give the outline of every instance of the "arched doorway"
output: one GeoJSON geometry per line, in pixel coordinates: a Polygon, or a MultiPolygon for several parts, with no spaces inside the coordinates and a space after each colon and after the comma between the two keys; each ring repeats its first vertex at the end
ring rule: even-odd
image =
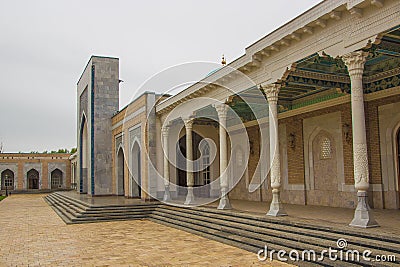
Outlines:
{"type": "Polygon", "coordinates": [[[29,170],[27,173],[28,190],[29,189],[39,189],[39,172],[37,170],[33,169],[29,170]]]}
{"type": "Polygon", "coordinates": [[[4,190],[8,189],[9,190],[13,190],[14,188],[14,172],[8,169],[5,169],[1,174],[1,189],[4,190]]]}
{"type": "Polygon", "coordinates": [[[81,122],[80,140],[79,156],[80,164],[80,179],[79,183],[80,187],[80,193],[87,193],[88,187],[88,166],[89,154],[88,131],[86,117],[82,115],[82,124],[81,122]]]}
{"type": "Polygon", "coordinates": [[[117,184],[117,195],[124,195],[124,173],[125,175],[124,166],[124,155],[122,147],[120,147],[117,154],[117,184]]]}
{"type": "Polygon", "coordinates": [[[132,148],[132,184],[131,188],[132,192],[132,197],[142,198],[141,197],[141,153],[139,144],[136,141],[132,148]]]}
{"type": "Polygon", "coordinates": [[[61,170],[57,169],[56,169],[51,172],[51,189],[55,189],[62,188],[63,182],[63,174],[61,170]]]}
{"type": "MultiPolygon", "coordinates": [[[[187,195],[187,183],[186,162],[186,134],[178,140],[176,149],[177,151],[177,176],[178,191],[178,195],[187,195]]],[[[198,134],[194,130],[192,133],[193,161],[197,160],[201,155],[200,147],[200,143],[204,138],[198,134]]],[[[203,185],[204,179],[203,181],[202,172],[195,172],[194,175],[194,187],[197,187],[203,185]]],[[[195,191],[198,192],[198,190],[195,191]]]]}

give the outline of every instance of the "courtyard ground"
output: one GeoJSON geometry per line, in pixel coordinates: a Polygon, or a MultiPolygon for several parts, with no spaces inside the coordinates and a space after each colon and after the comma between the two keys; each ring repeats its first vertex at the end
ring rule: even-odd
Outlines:
{"type": "Polygon", "coordinates": [[[13,195],[0,202],[0,266],[261,266],[282,266],[287,265],[278,261],[260,263],[255,254],[192,234],[144,220],[96,223],[72,225],[66,225],[45,202],[42,195],[13,195]]]}

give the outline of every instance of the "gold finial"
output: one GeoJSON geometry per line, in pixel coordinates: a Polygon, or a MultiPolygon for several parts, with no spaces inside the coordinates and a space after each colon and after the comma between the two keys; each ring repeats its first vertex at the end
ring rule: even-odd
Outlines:
{"type": "Polygon", "coordinates": [[[226,60],[224,56],[225,55],[222,55],[222,59],[221,63],[224,67],[226,64],[226,60]]]}

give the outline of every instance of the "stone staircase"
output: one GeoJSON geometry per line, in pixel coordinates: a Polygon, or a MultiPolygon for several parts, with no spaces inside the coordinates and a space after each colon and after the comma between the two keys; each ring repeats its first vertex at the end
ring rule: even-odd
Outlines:
{"type": "Polygon", "coordinates": [[[57,192],[49,195],[44,198],[45,200],[63,220],[67,224],[85,223],[107,221],[141,219],[147,218],[154,211],[158,204],[154,203],[146,203],[135,205],[107,205],[103,206],[99,205],[91,205],[87,203],[57,192]]]}
{"type": "Polygon", "coordinates": [[[400,262],[400,238],[389,236],[368,234],[368,231],[358,231],[344,227],[340,229],[296,222],[292,222],[286,218],[275,218],[235,211],[216,210],[215,208],[199,207],[186,208],[170,206],[158,203],[144,204],[134,206],[91,206],[81,201],[67,197],[59,193],[53,193],[45,198],[60,216],[68,223],[76,223],[117,220],[144,219],[176,228],[249,251],[256,253],[267,245],[269,251],[276,250],[272,257],[277,260],[277,251],[282,250],[287,251],[286,258],[291,250],[297,250],[300,254],[305,250],[312,250],[316,252],[317,259],[323,250],[338,249],[336,241],[343,238],[348,242],[345,250],[359,250],[361,261],[332,261],[328,259],[328,253],[326,252],[324,261],[287,261],[299,266],[398,266],[400,262]],[[366,250],[372,250],[371,258],[376,255],[392,255],[396,256],[396,262],[369,262],[362,259],[362,252],[366,250]]]}

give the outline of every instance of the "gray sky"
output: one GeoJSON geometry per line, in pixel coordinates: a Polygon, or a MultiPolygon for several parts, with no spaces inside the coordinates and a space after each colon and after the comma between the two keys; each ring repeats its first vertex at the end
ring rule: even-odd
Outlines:
{"type": "Polygon", "coordinates": [[[120,78],[125,81],[120,85],[120,108],[128,104],[140,86],[151,76],[168,67],[186,62],[199,61],[214,62],[219,63],[223,53],[229,62],[244,54],[244,48],[319,2],[319,0],[308,0],[218,1],[214,0],[190,1],[105,1],[101,0],[93,1],[40,1],[6,1],[0,1],[0,140],[3,144],[5,152],[22,152],[52,150],[60,148],[71,148],[76,146],[76,83],[91,54],[120,57],[120,78]]]}

